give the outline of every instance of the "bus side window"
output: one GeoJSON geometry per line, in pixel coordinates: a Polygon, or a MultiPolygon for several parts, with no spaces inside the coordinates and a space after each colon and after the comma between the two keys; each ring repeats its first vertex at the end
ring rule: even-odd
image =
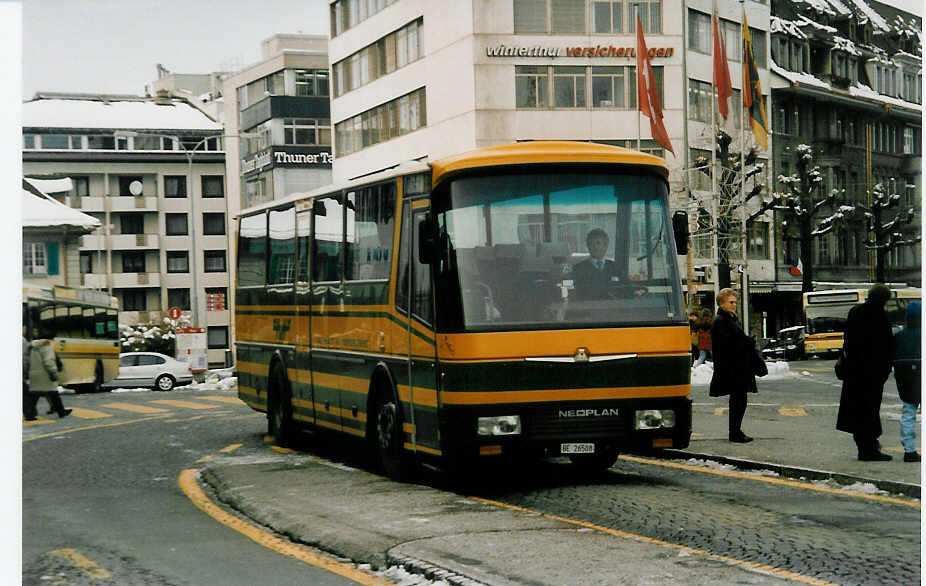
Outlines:
{"type": "Polygon", "coordinates": [[[91,307],[86,307],[82,309],[82,329],[87,337],[93,338],[96,337],[103,337],[104,331],[102,327],[100,332],[97,332],[95,321],[95,309],[91,307]]]}
{"type": "Polygon", "coordinates": [[[267,219],[265,212],[242,218],[240,222],[238,250],[238,286],[242,287],[249,286],[264,286],[266,277],[267,249],[266,241],[267,229],[266,223],[267,219]]]}
{"type": "Polygon", "coordinates": [[[271,210],[269,214],[269,261],[268,284],[292,284],[295,277],[295,240],[294,236],[295,224],[295,210],[292,206],[283,210],[271,210]]]}
{"type": "Polygon", "coordinates": [[[394,182],[365,188],[348,194],[348,201],[346,221],[346,247],[345,280],[379,280],[388,279],[391,266],[391,256],[394,228],[395,190],[394,182]]]}
{"type": "Polygon", "coordinates": [[[296,279],[297,283],[307,283],[309,279],[309,269],[310,259],[309,250],[311,231],[311,214],[309,210],[299,211],[296,217],[296,234],[298,254],[298,265],[296,279]]]}
{"type": "Polygon", "coordinates": [[[409,298],[409,264],[410,212],[406,203],[406,208],[402,215],[402,221],[399,246],[398,251],[398,266],[395,302],[398,309],[406,313],[408,312],[409,298]]]}
{"type": "Polygon", "coordinates": [[[314,222],[312,264],[313,282],[340,281],[341,277],[340,261],[343,244],[343,226],[344,212],[339,193],[330,196],[318,199],[316,204],[324,210],[324,214],[320,214],[318,209],[314,213],[314,222]]]}
{"type": "MultiPolygon", "coordinates": [[[[433,323],[433,311],[431,277],[431,266],[427,264],[422,264],[418,262],[419,255],[417,250],[419,243],[415,237],[415,248],[412,255],[412,281],[413,285],[412,314],[429,324],[433,323]]],[[[426,215],[423,211],[415,214],[414,219],[414,229],[409,232],[414,236],[418,234],[418,226],[426,219],[426,215]]]]}

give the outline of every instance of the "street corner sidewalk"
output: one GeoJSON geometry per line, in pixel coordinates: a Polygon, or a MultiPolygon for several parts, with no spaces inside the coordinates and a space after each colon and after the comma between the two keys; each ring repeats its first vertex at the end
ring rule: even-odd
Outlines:
{"type": "Polygon", "coordinates": [[[533,584],[549,586],[574,583],[609,584],[619,575],[625,584],[710,585],[721,583],[780,584],[780,579],[760,574],[673,546],[612,531],[598,530],[582,524],[418,484],[397,483],[364,471],[298,454],[273,461],[239,464],[214,464],[201,471],[200,480],[217,499],[249,519],[286,537],[357,564],[368,564],[381,575],[398,566],[417,575],[456,586],[533,584]]]}

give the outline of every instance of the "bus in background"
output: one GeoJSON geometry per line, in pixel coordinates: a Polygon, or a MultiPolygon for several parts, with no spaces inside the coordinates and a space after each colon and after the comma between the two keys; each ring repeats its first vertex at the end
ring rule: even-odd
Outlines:
{"type": "MultiPolygon", "coordinates": [[[[807,356],[835,357],[843,347],[843,334],[848,313],[853,306],[864,302],[867,297],[867,288],[858,289],[830,290],[803,293],[803,306],[806,326],[804,342],[804,351],[807,356]]],[[[892,295],[884,307],[894,331],[905,324],[905,306],[911,301],[921,299],[921,290],[917,288],[891,288],[892,295]]]]}
{"type": "Polygon", "coordinates": [[[60,286],[23,285],[23,324],[28,329],[30,339],[35,331],[49,330],[55,332],[54,347],[63,367],[61,371],[58,384],[84,390],[99,391],[102,384],[117,376],[119,367],[118,300],[104,292],[87,289],[77,289],[60,286]]]}
{"type": "Polygon", "coordinates": [[[687,217],[669,217],[667,165],[657,157],[617,147],[578,142],[540,141],[488,147],[425,164],[414,162],[359,179],[244,210],[238,218],[236,332],[239,398],[256,410],[268,412],[268,431],[284,444],[301,428],[321,428],[364,439],[381,470],[400,479],[414,461],[429,460],[451,471],[468,469],[473,462],[548,455],[567,456],[579,467],[597,469],[611,467],[619,453],[688,446],[691,432],[690,344],[676,255],[685,253],[687,217]],[[592,263],[587,245],[593,233],[604,265],[591,285],[587,276],[592,263]]]}

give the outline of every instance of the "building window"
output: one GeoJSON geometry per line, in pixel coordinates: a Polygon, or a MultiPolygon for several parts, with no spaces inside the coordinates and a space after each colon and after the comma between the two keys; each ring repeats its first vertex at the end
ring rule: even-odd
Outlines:
{"type": "Polygon", "coordinates": [[[514,0],[513,10],[514,14],[514,34],[549,33],[548,27],[547,8],[548,0],[514,0]]]}
{"type": "Polygon", "coordinates": [[[41,136],[41,149],[53,149],[57,150],[68,149],[70,148],[70,136],[61,134],[45,134],[41,136]]]}
{"type": "Polygon", "coordinates": [[[553,70],[553,85],[554,107],[561,108],[584,108],[586,104],[586,68],[579,66],[555,66],[553,70]]]}
{"type": "Polygon", "coordinates": [[[133,146],[134,150],[149,150],[153,151],[158,150],[172,150],[172,146],[171,139],[158,136],[135,136],[133,142],[133,146]]]}
{"type": "Polygon", "coordinates": [[[572,0],[551,0],[551,33],[556,34],[577,33],[581,34],[586,32],[586,4],[585,0],[578,1],[572,0]]]}
{"type": "Polygon", "coordinates": [[[330,12],[331,28],[331,36],[334,37],[341,34],[345,31],[377,13],[398,0],[339,0],[331,4],[330,12]]]}
{"type": "Polygon", "coordinates": [[[146,310],[147,295],[145,290],[141,289],[137,290],[123,290],[122,295],[123,299],[122,308],[125,311],[142,311],[146,310]]]}
{"type": "Polygon", "coordinates": [[[168,307],[176,307],[182,310],[191,310],[190,293],[190,288],[171,288],[167,290],[168,296],[168,307]]]}
{"type": "Polygon", "coordinates": [[[662,33],[662,0],[630,0],[629,5],[628,32],[636,32],[636,23],[638,14],[641,21],[644,33],[662,33]]]}
{"type": "Polygon", "coordinates": [[[626,88],[627,78],[624,67],[592,67],[592,108],[626,108],[626,102],[625,97],[631,88],[626,88]]]}
{"type": "MultiPolygon", "coordinates": [[[[742,49],[742,24],[721,19],[719,23],[726,52],[726,57],[729,62],[740,62],[742,49]]],[[[753,40],[754,52],[757,52],[755,48],[754,38],[753,40]]],[[[712,43],[713,35],[708,39],[712,43]]]]}
{"type": "Polygon", "coordinates": [[[79,197],[85,197],[89,196],[89,177],[83,176],[78,177],[72,177],[73,189],[72,187],[71,195],[79,197]]]}
{"type": "Polygon", "coordinates": [[[224,213],[203,213],[203,235],[225,235],[225,217],[224,213]]]}
{"type": "Polygon", "coordinates": [[[183,175],[169,175],[164,177],[164,185],[165,197],[170,198],[184,198],[187,196],[186,181],[187,177],[183,175]]]}
{"type": "Polygon", "coordinates": [[[916,154],[916,142],[915,138],[916,134],[914,128],[906,125],[903,130],[903,154],[916,154]]]}
{"type": "Polygon", "coordinates": [[[31,149],[36,149],[36,135],[26,134],[23,137],[23,148],[28,150],[31,149]]]}
{"type": "Polygon", "coordinates": [[[297,69],[294,70],[295,82],[295,96],[329,97],[328,69],[320,70],[297,69]]]}
{"type": "Polygon", "coordinates": [[[288,118],[284,120],[284,144],[289,145],[330,145],[330,120],[322,120],[302,118],[288,118]]]}
{"type": "Polygon", "coordinates": [[[762,260],[768,259],[769,255],[768,236],[768,229],[769,223],[758,221],[748,227],[747,234],[747,250],[748,258],[762,260]]]}
{"type": "Polygon", "coordinates": [[[201,177],[201,190],[203,198],[220,198],[224,197],[224,176],[220,175],[205,175],[201,177]]]}
{"type": "Polygon", "coordinates": [[[36,243],[27,243],[23,242],[23,274],[28,275],[47,275],[47,270],[46,244],[42,242],[36,243]]]}
{"type": "Polygon", "coordinates": [[[698,190],[709,191],[711,188],[711,179],[707,172],[711,164],[712,159],[710,150],[696,149],[692,148],[690,151],[690,162],[689,180],[688,185],[693,190],[698,190]]]}
{"type": "Polygon", "coordinates": [[[516,108],[546,108],[548,104],[548,89],[549,85],[548,66],[515,66],[516,80],[516,108]]]}
{"type": "Polygon", "coordinates": [[[87,148],[91,150],[115,150],[115,137],[111,135],[89,135],[87,138],[87,148]]]}
{"type": "Polygon", "coordinates": [[[122,213],[120,216],[120,230],[121,234],[144,234],[144,221],[143,214],[139,213],[122,213]]]}
{"type": "Polygon", "coordinates": [[[145,252],[122,252],[122,273],[142,273],[146,272],[145,252]]]}
{"type": "Polygon", "coordinates": [[[180,236],[189,234],[188,225],[188,217],[186,213],[165,213],[165,227],[166,235],[171,236],[180,236]]]}
{"type": "Polygon", "coordinates": [[[356,52],[336,63],[332,67],[336,97],[375,80],[423,57],[423,19],[417,19],[356,52]]]}
{"type": "Polygon", "coordinates": [[[206,250],[204,253],[204,272],[226,272],[226,255],[224,250],[206,250]]]}
{"type": "Polygon", "coordinates": [[[425,88],[420,88],[408,94],[338,123],[336,126],[338,155],[343,156],[370,146],[414,131],[427,125],[425,88]],[[374,127],[377,132],[370,132],[374,127]]]}
{"type": "Polygon", "coordinates": [[[207,345],[209,349],[223,349],[228,348],[228,326],[209,326],[207,329],[207,345]]]}
{"type": "Polygon", "coordinates": [[[118,176],[119,192],[119,196],[134,196],[143,194],[143,178],[140,176],[118,176]]]}
{"type": "Polygon", "coordinates": [[[607,0],[605,1],[592,1],[593,32],[601,34],[618,33],[623,33],[623,20],[624,0],[607,0]]]}
{"type": "Polygon", "coordinates": [[[90,251],[81,251],[79,257],[79,265],[81,274],[88,274],[93,272],[93,256],[94,252],[90,251]]]}
{"type": "Polygon", "coordinates": [[[189,255],[188,251],[167,251],[166,255],[167,267],[167,273],[189,273],[189,255]]]}
{"type": "Polygon", "coordinates": [[[712,42],[713,36],[710,15],[689,8],[688,13],[688,49],[709,55],[712,51],[712,42]]]}

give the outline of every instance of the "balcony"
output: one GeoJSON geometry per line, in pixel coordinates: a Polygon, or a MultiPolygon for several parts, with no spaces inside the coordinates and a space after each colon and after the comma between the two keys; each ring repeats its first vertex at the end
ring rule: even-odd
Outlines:
{"type": "Polygon", "coordinates": [[[157,234],[119,234],[110,236],[110,246],[112,250],[128,250],[159,249],[159,238],[157,234]]]}
{"type": "Polygon", "coordinates": [[[82,275],[82,286],[88,288],[104,289],[107,288],[106,275],[97,273],[87,273],[82,275]]]}
{"type": "Polygon", "coordinates": [[[149,211],[154,212],[158,211],[157,198],[153,197],[118,196],[110,197],[110,210],[113,212],[149,211]]]}
{"type": "Polygon", "coordinates": [[[79,209],[83,212],[88,213],[96,212],[101,213],[105,211],[105,198],[101,197],[80,197],[78,200],[79,209]]]}
{"type": "Polygon", "coordinates": [[[112,278],[112,286],[115,288],[160,287],[160,273],[113,273],[112,278]]]}
{"type": "Polygon", "coordinates": [[[107,249],[106,242],[106,237],[98,234],[89,234],[81,237],[81,250],[90,250],[95,251],[107,249]]]}
{"type": "Polygon", "coordinates": [[[227,310],[213,311],[206,311],[204,315],[205,315],[207,326],[228,326],[230,323],[230,311],[226,309],[227,310]]]}

